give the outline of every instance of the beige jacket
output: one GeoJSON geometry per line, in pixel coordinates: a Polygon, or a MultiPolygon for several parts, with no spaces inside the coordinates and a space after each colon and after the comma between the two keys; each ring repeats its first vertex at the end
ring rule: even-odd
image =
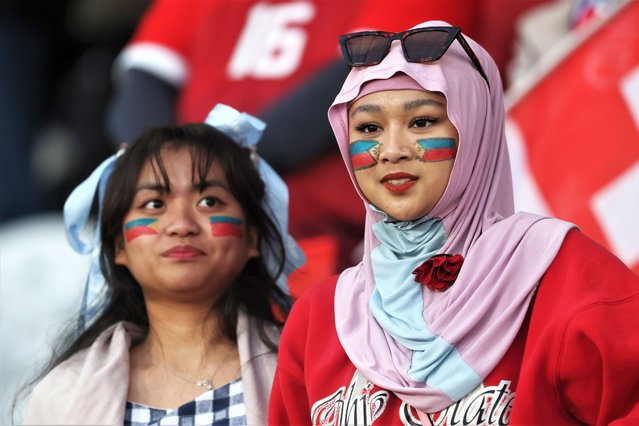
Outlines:
{"type": "MultiPolygon", "coordinates": [[[[24,424],[71,425],[121,425],[123,422],[129,378],[129,350],[132,340],[138,336],[137,327],[120,321],[103,332],[90,347],[79,352],[53,369],[35,388],[31,396],[24,420],[24,424]]],[[[237,336],[246,409],[247,425],[264,425],[267,421],[268,404],[276,365],[276,355],[259,339],[254,319],[240,311],[237,328],[237,336]]],[[[273,341],[278,342],[280,331],[275,327],[267,327],[267,332],[273,341]]]]}

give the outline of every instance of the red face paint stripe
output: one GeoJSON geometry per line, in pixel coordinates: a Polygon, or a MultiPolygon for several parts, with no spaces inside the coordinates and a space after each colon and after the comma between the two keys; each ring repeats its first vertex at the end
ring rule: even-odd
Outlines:
{"type": "Polygon", "coordinates": [[[379,146],[379,142],[371,140],[359,140],[351,143],[349,147],[349,151],[351,158],[351,163],[354,170],[359,170],[371,167],[377,164],[375,157],[370,153],[371,149],[379,146]]]}
{"type": "Polygon", "coordinates": [[[231,236],[235,237],[242,238],[242,229],[237,225],[233,223],[223,222],[215,222],[211,224],[211,228],[213,236],[231,236]]]}
{"type": "Polygon", "coordinates": [[[420,159],[423,161],[439,161],[453,159],[456,157],[456,152],[457,152],[455,139],[451,138],[427,138],[425,139],[421,139],[416,141],[419,146],[424,149],[424,153],[420,159]]]}
{"type": "Polygon", "coordinates": [[[351,157],[352,166],[354,170],[359,170],[367,168],[374,166],[377,162],[376,161],[369,152],[362,152],[364,153],[357,154],[351,157]]]}
{"type": "Polygon", "coordinates": [[[422,161],[439,161],[452,159],[456,157],[456,149],[430,149],[426,151],[422,157],[422,161]]]}
{"type": "Polygon", "coordinates": [[[125,238],[127,242],[130,242],[134,239],[140,236],[145,235],[153,235],[158,233],[151,228],[143,226],[137,226],[130,229],[125,232],[125,238]]]}

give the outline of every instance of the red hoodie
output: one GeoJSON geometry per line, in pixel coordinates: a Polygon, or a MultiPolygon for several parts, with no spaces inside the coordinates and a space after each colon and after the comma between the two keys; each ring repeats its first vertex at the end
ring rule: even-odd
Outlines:
{"type": "MultiPolygon", "coordinates": [[[[567,236],[557,256],[543,277],[524,323],[510,349],[480,387],[463,399],[442,412],[429,415],[430,424],[451,426],[489,424],[536,425],[586,424],[609,425],[639,425],[639,278],[614,256],[578,231],[572,230],[567,236]]],[[[417,412],[392,393],[378,387],[358,374],[339,343],[334,322],[334,304],[336,277],[307,291],[296,303],[283,332],[269,415],[269,425],[312,424],[340,425],[345,424],[422,425],[417,412]]]]}

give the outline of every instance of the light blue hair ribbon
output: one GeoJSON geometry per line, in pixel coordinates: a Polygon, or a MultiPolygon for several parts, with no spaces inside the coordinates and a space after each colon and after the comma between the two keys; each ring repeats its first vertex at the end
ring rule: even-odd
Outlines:
{"type": "Polygon", "coordinates": [[[115,154],[106,159],[93,171],[89,177],[74,189],[65,202],[63,209],[63,216],[67,240],[73,249],[80,254],[91,256],[89,272],[82,301],[81,311],[82,315],[80,319],[83,323],[83,328],[87,326],[101,310],[100,296],[106,287],[104,278],[101,272],[99,263],[100,249],[100,231],[99,227],[106,186],[117,159],[125,150],[121,149],[115,154]],[[97,188],[98,194],[98,215],[93,238],[87,242],[83,241],[81,234],[88,224],[97,188]]]}
{"type": "MultiPolygon", "coordinates": [[[[278,287],[287,294],[291,293],[288,286],[288,275],[306,263],[304,253],[293,238],[288,232],[288,209],[289,199],[288,188],[284,182],[268,163],[257,155],[256,146],[266,126],[264,122],[246,113],[242,113],[229,106],[222,104],[217,104],[207,116],[205,123],[216,128],[224,133],[241,146],[251,149],[253,158],[261,178],[265,185],[266,191],[264,202],[265,211],[271,216],[283,238],[287,262],[283,272],[276,280],[278,287]]],[[[276,255],[266,246],[259,247],[269,271],[274,277],[278,267],[276,255]]]]}

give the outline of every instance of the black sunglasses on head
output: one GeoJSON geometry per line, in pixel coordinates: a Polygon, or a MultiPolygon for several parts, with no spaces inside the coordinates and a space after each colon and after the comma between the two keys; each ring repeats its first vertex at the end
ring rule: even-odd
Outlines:
{"type": "Polygon", "coordinates": [[[352,67],[360,67],[378,65],[387,54],[393,40],[400,40],[405,59],[409,62],[429,62],[439,60],[448,49],[454,40],[458,41],[489,86],[488,79],[477,57],[463,36],[459,27],[423,27],[397,33],[381,31],[365,31],[346,34],[338,37],[344,58],[348,65],[352,67]]]}

